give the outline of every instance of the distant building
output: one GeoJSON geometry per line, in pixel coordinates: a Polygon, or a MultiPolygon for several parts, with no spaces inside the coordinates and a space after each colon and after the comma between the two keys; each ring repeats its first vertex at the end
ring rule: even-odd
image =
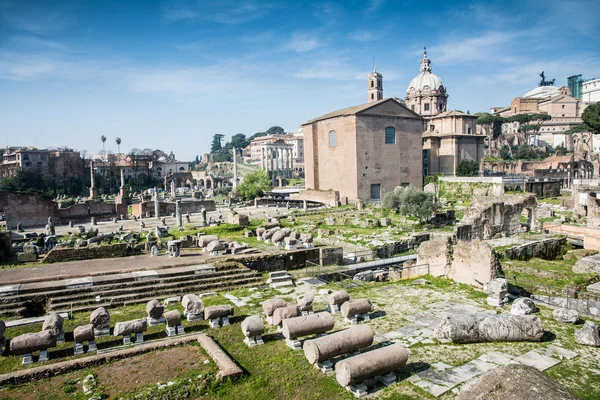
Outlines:
{"type": "Polygon", "coordinates": [[[247,148],[246,154],[249,154],[251,162],[257,163],[261,166],[264,166],[264,153],[269,146],[269,144],[281,143],[292,146],[293,161],[294,165],[293,170],[297,172],[302,172],[304,168],[304,138],[302,128],[297,133],[281,135],[270,135],[258,137],[252,140],[247,148]]]}
{"type": "Polygon", "coordinates": [[[582,100],[583,79],[581,73],[580,75],[576,75],[568,77],[567,80],[567,86],[569,89],[569,95],[577,99],[582,100]]]}
{"type": "Polygon", "coordinates": [[[484,136],[477,133],[476,121],[478,116],[456,111],[448,111],[426,119],[427,128],[423,134],[423,175],[432,175],[440,174],[449,175],[456,175],[459,162],[465,160],[473,160],[479,165],[484,156],[484,136]]]}
{"type": "Polygon", "coordinates": [[[161,157],[156,160],[150,163],[150,168],[152,175],[156,178],[163,178],[171,173],[175,173],[186,172],[190,171],[190,163],[185,161],[179,161],[175,159],[175,156],[172,151],[167,157],[161,157]]]}
{"type": "Polygon", "coordinates": [[[448,94],[444,85],[440,77],[432,73],[431,62],[428,58],[426,49],[425,49],[423,58],[420,63],[421,65],[419,74],[411,80],[406,93],[405,103],[408,108],[422,116],[434,116],[446,110],[448,94]]]}
{"type": "Polygon", "coordinates": [[[582,95],[581,99],[584,103],[589,104],[593,103],[600,102],[600,78],[593,79],[587,80],[582,83],[582,95]]]}
{"type": "Polygon", "coordinates": [[[399,186],[422,187],[422,146],[423,118],[415,112],[411,111],[404,103],[393,97],[335,111],[309,121],[302,125],[305,143],[305,176],[306,188],[321,190],[337,190],[343,202],[355,203],[358,199],[364,201],[380,201],[385,193],[392,191],[399,186]]]}
{"type": "Polygon", "coordinates": [[[42,149],[38,149],[34,147],[7,147],[2,154],[2,162],[0,165],[0,179],[16,175],[18,170],[39,169],[43,176],[69,175],[78,177],[83,175],[83,164],[79,152],[67,149],[63,150],[42,149]]]}

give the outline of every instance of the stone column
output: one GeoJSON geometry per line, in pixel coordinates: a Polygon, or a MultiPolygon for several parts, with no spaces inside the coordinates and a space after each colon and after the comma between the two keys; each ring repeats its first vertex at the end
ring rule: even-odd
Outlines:
{"type": "Polygon", "coordinates": [[[233,175],[234,173],[233,180],[233,188],[235,189],[237,186],[237,178],[238,180],[237,171],[237,152],[235,147],[234,146],[232,150],[233,152],[233,175]]]}
{"type": "Polygon", "coordinates": [[[290,154],[290,169],[293,177],[294,169],[294,160],[293,151],[291,151],[290,154]]]}
{"type": "Polygon", "coordinates": [[[93,161],[90,161],[90,176],[91,180],[90,193],[90,198],[93,199],[93,198],[98,196],[98,191],[96,187],[95,188],[94,170],[94,166],[93,161]]]}
{"type": "Polygon", "coordinates": [[[160,214],[159,199],[158,194],[157,187],[154,187],[154,199],[155,205],[154,203],[155,213],[155,218],[158,219],[160,218],[160,214]]]}
{"type": "Polygon", "coordinates": [[[275,150],[276,152],[275,160],[276,162],[276,171],[275,176],[280,175],[280,150],[277,146],[275,150]]]}
{"type": "Polygon", "coordinates": [[[181,227],[182,225],[182,215],[181,204],[181,200],[177,200],[176,203],[176,211],[177,227],[181,227]]]}
{"type": "Polygon", "coordinates": [[[125,168],[121,168],[120,172],[121,186],[119,187],[124,188],[125,186],[124,169],[125,168]]]}
{"type": "Polygon", "coordinates": [[[175,183],[175,182],[173,179],[170,184],[170,186],[171,198],[174,199],[176,198],[175,183]]]}

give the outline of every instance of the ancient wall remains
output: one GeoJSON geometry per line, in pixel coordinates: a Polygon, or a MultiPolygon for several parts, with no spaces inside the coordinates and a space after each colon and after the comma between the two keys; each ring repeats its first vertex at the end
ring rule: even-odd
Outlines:
{"type": "Polygon", "coordinates": [[[82,260],[101,258],[110,258],[126,256],[129,252],[127,243],[119,243],[115,244],[75,248],[56,248],[56,247],[49,251],[43,261],[45,263],[63,262],[67,261],[82,260]]]}
{"type": "MultiPolygon", "coordinates": [[[[216,203],[212,200],[199,200],[195,201],[185,201],[181,202],[182,212],[183,214],[190,213],[199,213],[204,207],[208,212],[216,210],[216,203]]],[[[132,210],[132,215],[139,217],[143,216],[147,211],[154,217],[154,201],[150,201],[146,202],[131,204],[132,210]]],[[[176,212],[176,204],[173,202],[159,202],[160,212],[161,216],[169,215],[176,212]]]]}
{"type": "Polygon", "coordinates": [[[502,177],[440,177],[438,185],[438,196],[453,199],[469,199],[476,196],[504,196],[504,186],[502,177]]]}
{"type": "Polygon", "coordinates": [[[494,251],[487,242],[476,240],[469,242],[461,241],[453,242],[450,237],[443,237],[422,243],[417,254],[417,265],[429,264],[429,273],[433,276],[442,276],[452,279],[457,282],[476,286],[480,286],[488,282],[495,277],[503,275],[501,266],[494,251]]]}
{"type": "Polygon", "coordinates": [[[516,234],[522,231],[520,219],[521,214],[524,210],[528,210],[528,222],[530,229],[535,229],[536,225],[535,218],[535,210],[537,206],[536,196],[530,194],[525,195],[507,195],[499,197],[482,196],[473,198],[472,202],[463,219],[455,229],[456,237],[460,240],[471,240],[473,239],[484,240],[490,239],[497,235],[508,236],[516,234]]]}
{"type": "Polygon", "coordinates": [[[290,199],[295,200],[304,200],[317,202],[333,207],[337,207],[340,201],[340,195],[338,191],[332,190],[325,190],[307,189],[303,189],[298,194],[294,193],[290,194],[290,199]]]}

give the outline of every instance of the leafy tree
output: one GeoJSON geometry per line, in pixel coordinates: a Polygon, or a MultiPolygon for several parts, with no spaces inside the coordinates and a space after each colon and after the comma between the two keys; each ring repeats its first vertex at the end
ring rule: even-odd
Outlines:
{"type": "Polygon", "coordinates": [[[225,135],[221,134],[215,134],[212,141],[211,148],[211,153],[214,154],[222,150],[222,141],[225,135]]]}
{"type": "Polygon", "coordinates": [[[537,154],[530,146],[526,144],[523,144],[518,146],[517,151],[515,155],[515,159],[522,160],[530,160],[538,158],[537,154]]]}
{"type": "Polygon", "coordinates": [[[491,136],[493,140],[497,138],[502,134],[502,124],[504,121],[504,117],[496,116],[486,112],[475,113],[478,117],[475,124],[482,126],[487,136],[491,136]]]}
{"type": "Polygon", "coordinates": [[[460,161],[457,168],[457,175],[460,176],[477,176],[479,173],[479,167],[478,163],[474,160],[466,160],[466,159],[460,161]]]}
{"type": "Polygon", "coordinates": [[[103,149],[103,155],[105,151],[105,143],[107,139],[105,135],[101,135],[101,139],[100,137],[102,143],[103,149]]]}
{"type": "Polygon", "coordinates": [[[571,134],[588,132],[592,131],[592,129],[584,123],[585,124],[582,124],[576,125],[562,132],[566,135],[571,135],[571,134]]]}
{"type": "Polygon", "coordinates": [[[270,128],[266,131],[267,136],[268,135],[283,135],[285,132],[283,128],[279,126],[274,126],[270,128]]]}
{"type": "Polygon", "coordinates": [[[233,148],[234,147],[239,149],[244,148],[248,146],[249,142],[246,138],[246,137],[243,133],[239,133],[237,134],[232,136],[229,148],[233,148]]]}
{"type": "Polygon", "coordinates": [[[582,115],[582,119],[587,126],[589,127],[592,132],[597,134],[600,133],[600,103],[594,103],[596,104],[589,105],[584,111],[582,115]]]}
{"type": "Polygon", "coordinates": [[[506,146],[503,146],[499,153],[500,157],[504,160],[508,160],[512,159],[511,151],[510,147],[506,146]]]}
{"type": "Polygon", "coordinates": [[[382,205],[383,209],[388,210],[394,210],[398,211],[401,205],[400,201],[401,193],[403,189],[401,187],[397,187],[391,192],[389,192],[384,195],[382,201],[382,205]]]}
{"type": "Polygon", "coordinates": [[[409,187],[401,190],[399,198],[400,202],[399,211],[401,215],[414,217],[418,219],[421,224],[427,221],[437,209],[433,193],[427,193],[414,188],[409,187]]]}
{"type": "Polygon", "coordinates": [[[568,154],[568,150],[566,148],[563,144],[559,144],[561,145],[556,146],[554,150],[556,155],[564,156],[564,155],[568,154]]]}
{"type": "Polygon", "coordinates": [[[237,186],[237,190],[244,199],[249,200],[262,196],[264,192],[269,191],[272,187],[272,182],[270,177],[266,170],[259,170],[250,173],[246,175],[242,183],[237,186]]]}

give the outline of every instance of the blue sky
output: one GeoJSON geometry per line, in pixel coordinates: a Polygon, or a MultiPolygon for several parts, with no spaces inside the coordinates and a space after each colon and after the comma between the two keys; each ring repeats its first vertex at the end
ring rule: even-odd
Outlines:
{"type": "Polygon", "coordinates": [[[423,46],[427,46],[434,73],[441,77],[449,93],[448,108],[474,112],[508,104],[514,98],[537,86],[541,70],[563,86],[568,76],[581,73],[587,78],[600,76],[600,26],[596,19],[600,11],[600,1],[503,1],[499,2],[370,0],[337,2],[228,0],[206,1],[54,1],[0,0],[0,139],[3,145],[67,146],[96,154],[101,148],[100,135],[108,136],[107,148],[116,152],[115,137],[122,137],[121,151],[137,148],[158,148],[175,153],[178,159],[189,160],[208,151],[214,133],[251,135],[277,124],[292,132],[303,122],[336,109],[366,102],[366,77],[372,68],[373,58],[384,79],[384,97],[404,97],[409,82],[418,72],[423,46]]]}

